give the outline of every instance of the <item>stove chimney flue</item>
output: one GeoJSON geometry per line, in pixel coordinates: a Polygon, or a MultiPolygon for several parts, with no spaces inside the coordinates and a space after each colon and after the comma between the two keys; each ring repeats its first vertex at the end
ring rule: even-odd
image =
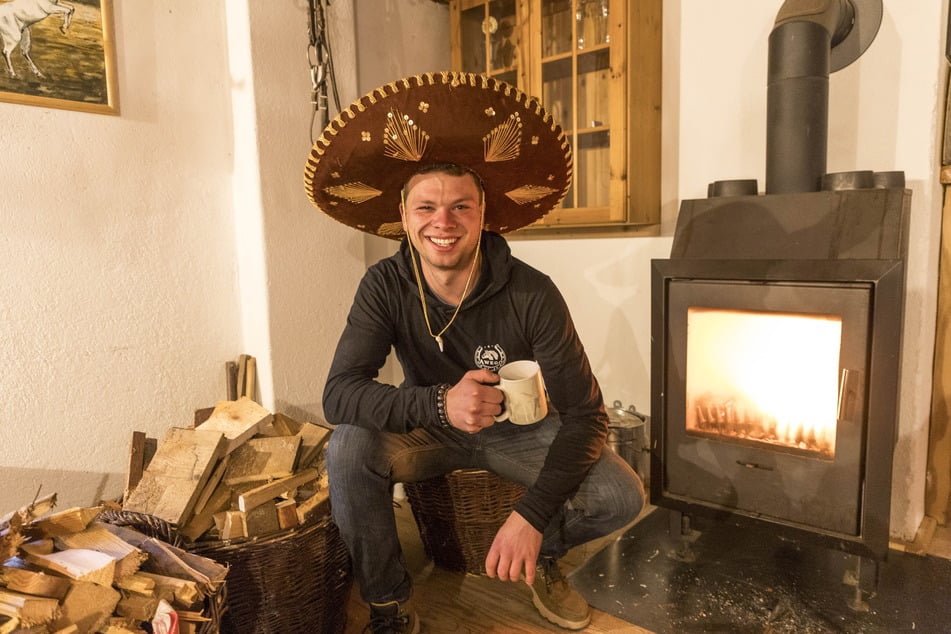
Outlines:
{"type": "Polygon", "coordinates": [[[830,73],[845,67],[861,55],[874,38],[881,22],[883,0],[786,0],[780,9],[769,37],[767,93],[766,193],[819,192],[826,165],[828,134],[829,78],[830,73]]]}

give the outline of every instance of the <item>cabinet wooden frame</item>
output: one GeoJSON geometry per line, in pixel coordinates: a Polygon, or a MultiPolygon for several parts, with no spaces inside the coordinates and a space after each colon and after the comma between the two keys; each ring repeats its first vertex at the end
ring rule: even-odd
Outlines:
{"type": "MultiPolygon", "coordinates": [[[[557,104],[545,103],[544,72],[555,64],[570,65],[571,98],[566,110],[573,120],[561,122],[573,146],[575,161],[575,182],[563,205],[533,224],[510,235],[517,238],[564,236],[658,235],[660,226],[661,130],[661,62],[662,0],[611,0],[606,28],[609,41],[578,48],[577,20],[572,19],[571,49],[552,53],[543,41],[543,0],[450,0],[450,39],[453,70],[485,73],[515,83],[522,90],[541,99],[547,109],[557,104]],[[464,63],[464,27],[471,39],[480,8],[488,26],[499,24],[488,17],[504,5],[516,21],[514,32],[515,52],[511,65],[492,68],[491,33],[483,31],[485,39],[481,53],[485,61],[476,69],[472,56],[464,63]],[[587,62],[600,55],[596,70],[606,77],[608,99],[607,122],[588,120],[576,123],[583,93],[579,85],[579,61],[587,62]],[[584,173],[584,143],[598,137],[608,136],[607,169],[599,172],[605,181],[592,182],[584,173]],[[587,199],[602,197],[605,190],[607,199],[586,205],[587,199]],[[463,23],[466,11],[469,24],[463,23]]],[[[584,0],[569,0],[573,17],[584,0]]]]}

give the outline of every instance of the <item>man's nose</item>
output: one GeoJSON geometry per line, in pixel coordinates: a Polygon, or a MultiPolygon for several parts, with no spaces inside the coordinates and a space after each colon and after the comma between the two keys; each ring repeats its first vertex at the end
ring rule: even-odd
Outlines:
{"type": "Polygon", "coordinates": [[[433,218],[433,223],[439,226],[454,226],[454,219],[448,207],[440,206],[436,208],[433,218]]]}

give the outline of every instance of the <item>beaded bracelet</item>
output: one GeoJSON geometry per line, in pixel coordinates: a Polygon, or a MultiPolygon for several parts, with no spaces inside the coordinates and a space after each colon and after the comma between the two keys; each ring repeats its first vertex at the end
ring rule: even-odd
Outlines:
{"type": "Polygon", "coordinates": [[[436,409],[439,423],[444,428],[451,428],[452,426],[448,417],[446,400],[447,396],[447,393],[451,386],[448,384],[440,384],[437,389],[436,394],[436,409]]]}

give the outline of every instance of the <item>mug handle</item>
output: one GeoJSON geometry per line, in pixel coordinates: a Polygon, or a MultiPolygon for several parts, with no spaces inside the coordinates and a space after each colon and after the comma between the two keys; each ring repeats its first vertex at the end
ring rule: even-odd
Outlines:
{"type": "Polygon", "coordinates": [[[502,409],[499,415],[495,415],[494,420],[497,422],[502,422],[508,420],[509,416],[509,412],[506,403],[506,395],[504,391],[498,385],[494,386],[501,391],[503,395],[503,400],[501,404],[502,409]]]}

